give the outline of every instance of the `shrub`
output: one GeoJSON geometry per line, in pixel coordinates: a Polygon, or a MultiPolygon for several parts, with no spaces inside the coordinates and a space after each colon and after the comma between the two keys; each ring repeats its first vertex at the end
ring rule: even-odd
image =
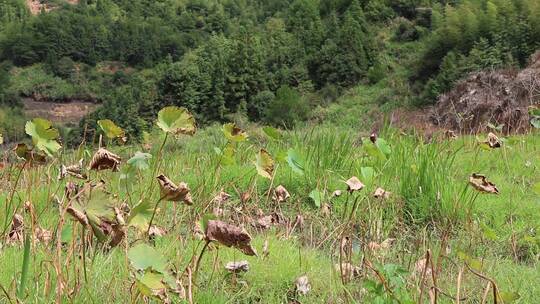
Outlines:
{"type": "Polygon", "coordinates": [[[18,95],[31,96],[38,99],[58,100],[62,100],[76,95],[76,88],[68,82],[58,77],[49,74],[44,70],[43,65],[39,64],[27,68],[17,69],[13,72],[13,76],[11,80],[10,92],[18,95]]]}
{"type": "Polygon", "coordinates": [[[308,118],[308,114],[310,110],[308,102],[294,89],[287,86],[283,86],[276,92],[276,98],[269,104],[265,114],[265,120],[267,123],[286,128],[292,128],[300,121],[304,121],[308,118]]]}
{"type": "Polygon", "coordinates": [[[24,128],[25,124],[25,117],[20,108],[14,108],[8,107],[6,108],[0,108],[0,132],[3,136],[5,143],[18,141],[25,138],[25,132],[24,128]]]}
{"type": "Polygon", "coordinates": [[[265,110],[268,106],[275,98],[275,94],[270,91],[266,90],[258,93],[250,102],[247,109],[249,118],[253,120],[257,120],[261,119],[264,115],[265,110]]]}
{"type": "Polygon", "coordinates": [[[320,97],[321,95],[322,103],[323,105],[327,105],[337,100],[340,94],[340,92],[339,88],[335,85],[331,84],[326,84],[319,92],[320,97]]]}
{"type": "Polygon", "coordinates": [[[397,24],[394,37],[395,40],[400,42],[411,41],[417,40],[419,38],[419,34],[415,26],[414,27],[414,23],[404,18],[398,18],[397,20],[397,24]]]}
{"type": "Polygon", "coordinates": [[[64,79],[71,79],[74,75],[76,70],[75,67],[75,63],[71,58],[67,57],[62,57],[59,61],[52,65],[52,69],[55,75],[64,79]]]}
{"type": "Polygon", "coordinates": [[[374,84],[380,81],[385,78],[386,74],[386,69],[384,65],[379,62],[369,68],[368,70],[367,77],[370,83],[374,84]]]}

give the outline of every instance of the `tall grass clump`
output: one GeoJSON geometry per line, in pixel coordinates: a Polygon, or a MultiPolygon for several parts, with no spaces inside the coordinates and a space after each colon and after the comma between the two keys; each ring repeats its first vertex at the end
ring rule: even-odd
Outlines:
{"type": "Polygon", "coordinates": [[[436,143],[424,143],[420,138],[405,138],[394,145],[394,154],[390,166],[394,169],[395,176],[399,177],[397,181],[397,188],[404,202],[406,222],[422,225],[435,225],[444,222],[454,222],[460,219],[465,213],[465,202],[460,199],[465,184],[451,183],[457,151],[461,148],[454,148],[446,142],[436,143]]]}

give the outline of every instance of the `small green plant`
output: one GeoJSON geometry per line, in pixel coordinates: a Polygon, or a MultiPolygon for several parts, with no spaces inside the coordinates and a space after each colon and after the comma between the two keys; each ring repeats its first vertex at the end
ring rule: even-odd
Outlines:
{"type": "Polygon", "coordinates": [[[364,287],[368,292],[371,303],[391,304],[395,304],[399,303],[404,304],[411,304],[416,303],[411,296],[407,283],[406,276],[408,275],[408,271],[400,266],[395,264],[385,264],[381,265],[371,266],[371,268],[376,275],[378,281],[369,279],[364,282],[364,287]]]}

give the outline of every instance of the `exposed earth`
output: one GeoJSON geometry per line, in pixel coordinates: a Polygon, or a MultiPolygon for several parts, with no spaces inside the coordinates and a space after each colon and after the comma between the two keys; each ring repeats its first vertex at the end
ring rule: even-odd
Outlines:
{"type": "Polygon", "coordinates": [[[98,108],[98,104],[83,101],[75,100],[68,102],[51,102],[37,101],[31,98],[24,98],[23,101],[25,114],[29,118],[41,117],[50,120],[54,123],[60,124],[77,123],[87,114],[98,108]]]}

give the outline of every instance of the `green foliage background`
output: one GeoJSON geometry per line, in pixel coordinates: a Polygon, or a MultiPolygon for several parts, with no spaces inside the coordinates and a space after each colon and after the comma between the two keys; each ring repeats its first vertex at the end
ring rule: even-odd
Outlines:
{"type": "Polygon", "coordinates": [[[158,109],[168,105],[184,106],[194,113],[201,124],[229,121],[232,114],[240,113],[253,121],[263,120],[284,127],[295,126],[294,120],[311,119],[317,106],[326,106],[349,88],[362,84],[386,83],[383,102],[420,105],[434,103],[439,95],[451,89],[455,82],[470,72],[484,69],[526,65],[528,57],[540,46],[540,4],[535,0],[457,0],[453,1],[417,0],[277,0],[245,1],[223,0],[161,0],[157,1],[97,0],[81,0],[77,6],[61,1],[41,1],[55,9],[32,16],[23,0],[7,0],[0,3],[0,103],[12,107],[19,104],[19,98],[29,97],[47,101],[86,100],[101,103],[103,107],[88,116],[71,134],[70,141],[79,142],[86,125],[90,135],[96,127],[95,121],[102,118],[113,119],[136,139],[147,130],[158,109]],[[281,98],[277,92],[282,89],[295,91],[294,98],[281,98]],[[290,115],[279,113],[277,105],[286,109],[300,109],[290,115]]]}

